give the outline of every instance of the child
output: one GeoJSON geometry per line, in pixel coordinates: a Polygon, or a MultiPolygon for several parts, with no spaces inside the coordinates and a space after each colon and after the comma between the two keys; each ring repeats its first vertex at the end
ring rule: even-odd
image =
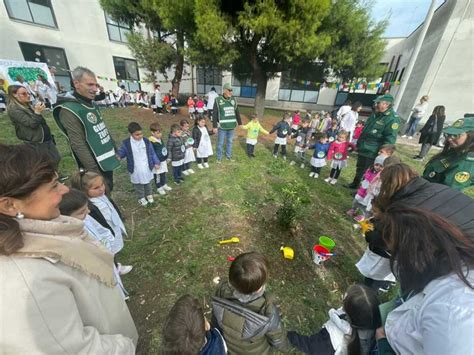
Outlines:
{"type": "Polygon", "coordinates": [[[247,148],[247,154],[249,158],[255,157],[254,152],[255,145],[257,144],[257,139],[260,132],[261,132],[267,135],[270,133],[264,129],[259,122],[258,118],[255,114],[251,114],[251,120],[247,124],[242,126],[242,128],[248,130],[246,142],[247,148]]]}
{"type": "Polygon", "coordinates": [[[310,336],[303,336],[293,331],[288,332],[288,337],[291,344],[299,350],[307,354],[359,354],[366,355],[370,353],[375,346],[375,330],[382,325],[380,313],[378,307],[380,303],[375,292],[371,289],[362,285],[351,285],[347,291],[343,301],[343,308],[329,310],[329,320],[325,323],[320,331],[310,336]]]}
{"type": "Polygon", "coordinates": [[[323,133],[318,133],[317,138],[318,142],[312,146],[309,147],[309,149],[314,149],[313,157],[312,157],[310,162],[311,166],[311,171],[309,175],[311,177],[318,178],[321,170],[326,164],[326,157],[329,149],[330,143],[328,143],[328,139],[327,135],[323,133]]]}
{"type": "Polygon", "coordinates": [[[168,173],[167,162],[168,152],[162,140],[162,132],[160,127],[158,123],[155,122],[150,125],[151,136],[149,138],[156,155],[159,161],[159,168],[153,171],[154,175],[154,179],[156,184],[157,190],[160,195],[165,195],[166,191],[170,191],[173,189],[167,185],[167,171],[168,173]]]}
{"type": "MultiPolygon", "coordinates": [[[[294,159],[300,163],[300,168],[304,169],[305,165],[305,151],[307,150],[307,146],[310,138],[309,124],[310,124],[309,120],[302,120],[301,126],[293,135],[292,137],[296,137],[295,150],[294,149],[296,159],[294,159]]],[[[290,165],[294,165],[296,161],[291,161],[290,165]]]]}
{"type": "Polygon", "coordinates": [[[330,113],[328,112],[326,112],[321,120],[319,127],[319,129],[318,129],[320,132],[327,133],[326,131],[332,126],[332,118],[330,113]]]}
{"type": "Polygon", "coordinates": [[[137,122],[131,122],[128,126],[128,130],[130,134],[130,138],[124,140],[120,148],[117,153],[118,160],[127,159],[127,168],[131,177],[131,182],[133,185],[140,205],[143,206],[154,203],[151,182],[153,179],[153,169],[159,169],[159,161],[149,140],[143,137],[142,128],[137,122]]]}
{"type": "Polygon", "coordinates": [[[276,131],[277,132],[277,136],[275,140],[275,143],[273,151],[273,157],[277,159],[279,147],[281,146],[281,153],[284,160],[286,160],[286,152],[287,138],[290,134],[290,126],[291,118],[288,114],[284,114],[283,119],[274,126],[269,133],[270,134],[276,131]]]}
{"type": "Polygon", "coordinates": [[[333,119],[331,122],[331,126],[325,132],[327,135],[330,143],[331,143],[336,140],[339,131],[338,127],[338,123],[337,120],[333,119]]]}
{"type": "Polygon", "coordinates": [[[211,142],[210,135],[214,134],[212,130],[208,130],[206,123],[206,116],[198,116],[195,122],[195,126],[192,132],[192,137],[194,140],[194,144],[193,146],[196,152],[197,162],[198,169],[209,168],[208,160],[209,156],[213,155],[213,151],[211,142]]]}
{"type": "Polygon", "coordinates": [[[197,103],[196,104],[197,112],[199,116],[203,116],[204,112],[204,108],[205,104],[201,97],[198,97],[197,103]]]}
{"type": "Polygon", "coordinates": [[[289,346],[285,330],[278,311],[273,299],[265,290],[265,286],[268,276],[268,262],[264,255],[256,252],[242,253],[232,262],[229,271],[229,280],[221,282],[212,299],[212,325],[216,326],[224,335],[230,353],[237,354],[269,354],[272,350],[281,351],[288,351],[289,346]],[[247,322],[253,322],[252,327],[246,327],[247,322]]]}
{"type": "Polygon", "coordinates": [[[168,113],[170,112],[169,108],[170,102],[170,94],[165,94],[163,98],[163,107],[166,113],[168,113]]]}
{"type": "Polygon", "coordinates": [[[299,125],[301,121],[300,111],[298,110],[296,110],[293,116],[292,120],[291,131],[292,129],[292,134],[295,134],[299,127],[299,125]]]}
{"type": "Polygon", "coordinates": [[[314,139],[319,125],[320,123],[320,115],[319,113],[315,113],[314,117],[312,118],[310,122],[310,126],[311,138],[314,139]]]}
{"type": "Polygon", "coordinates": [[[173,95],[171,95],[170,100],[171,111],[172,115],[176,115],[178,111],[178,102],[177,98],[173,95]]]}
{"type": "MultiPolygon", "coordinates": [[[[119,209],[112,199],[109,199],[105,193],[106,189],[103,177],[97,173],[80,169],[81,170],[71,176],[71,184],[73,188],[83,191],[89,199],[89,208],[91,216],[104,227],[110,230],[114,236],[114,240],[111,244],[111,251],[116,256],[119,251],[124,248],[123,236],[127,234],[125,226],[119,209]]],[[[128,265],[122,265],[116,262],[117,268],[120,274],[123,275],[131,271],[133,267],[128,265]]]]}
{"type": "Polygon", "coordinates": [[[189,295],[184,295],[178,299],[170,311],[164,324],[163,331],[163,355],[187,354],[208,355],[223,355],[227,354],[227,346],[219,330],[215,328],[211,328],[209,323],[204,316],[202,307],[197,299],[189,295]]]}
{"type": "Polygon", "coordinates": [[[387,156],[385,157],[389,157],[393,155],[396,151],[396,146],[393,144],[386,144],[381,146],[378,153],[387,156]]]}
{"type": "MultiPolygon", "coordinates": [[[[114,236],[110,230],[104,227],[89,215],[88,200],[87,195],[82,191],[72,188],[69,192],[62,197],[59,207],[61,215],[68,216],[84,221],[84,228],[88,233],[92,237],[99,242],[105,248],[112,253],[112,244],[114,240],[114,236]]],[[[117,283],[117,288],[124,299],[129,299],[128,294],[124,288],[117,268],[113,263],[114,273],[117,283]]]]}
{"type": "Polygon", "coordinates": [[[351,142],[355,145],[357,144],[358,138],[359,138],[362,131],[364,127],[364,121],[360,120],[356,123],[356,124],[353,136],[351,142]]]}
{"type": "Polygon", "coordinates": [[[194,99],[190,96],[187,101],[188,111],[190,119],[195,119],[195,104],[194,99]]]}
{"type": "Polygon", "coordinates": [[[179,185],[184,179],[181,174],[184,162],[185,154],[186,149],[181,138],[181,129],[179,125],[173,124],[171,127],[170,135],[169,136],[167,145],[168,157],[168,161],[170,161],[173,168],[173,175],[175,184],[179,185]]]}
{"type": "Polygon", "coordinates": [[[356,149],[356,147],[351,143],[347,141],[348,133],[344,131],[340,131],[337,136],[337,140],[331,143],[328,153],[328,160],[332,160],[330,176],[324,180],[333,185],[335,185],[342,169],[347,166],[347,157],[349,152],[349,148],[356,149]]]}
{"type": "Polygon", "coordinates": [[[187,176],[196,172],[191,168],[191,162],[197,161],[196,160],[193,147],[194,141],[191,132],[189,129],[189,122],[184,119],[180,121],[181,132],[182,130],[181,138],[185,145],[186,151],[185,149],[185,154],[182,172],[183,175],[187,176]]]}

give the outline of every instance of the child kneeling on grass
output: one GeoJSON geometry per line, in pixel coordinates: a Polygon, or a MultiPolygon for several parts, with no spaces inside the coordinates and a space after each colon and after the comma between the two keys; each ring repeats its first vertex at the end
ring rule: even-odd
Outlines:
{"type": "Polygon", "coordinates": [[[248,130],[246,142],[247,152],[248,157],[255,157],[254,153],[255,145],[257,144],[257,140],[260,132],[261,132],[267,135],[270,133],[262,127],[257,117],[254,113],[252,116],[251,114],[251,120],[247,124],[242,126],[242,128],[248,130]]]}
{"type": "Polygon", "coordinates": [[[368,355],[374,348],[376,343],[375,338],[375,330],[381,326],[381,319],[378,307],[380,303],[375,292],[371,289],[362,285],[351,285],[347,291],[343,303],[343,308],[329,310],[329,320],[325,323],[320,331],[310,336],[303,336],[293,331],[288,332],[288,337],[291,344],[296,348],[306,354],[322,354],[326,355],[339,354],[355,354],[368,355]]]}
{"type": "Polygon", "coordinates": [[[150,203],[154,203],[151,181],[153,180],[153,169],[159,169],[159,161],[149,140],[143,137],[142,128],[137,122],[131,122],[128,126],[128,130],[130,134],[130,138],[124,140],[120,148],[117,153],[117,159],[121,160],[127,158],[127,169],[130,174],[132,184],[135,190],[140,205],[145,206],[150,203]]]}
{"type": "Polygon", "coordinates": [[[164,324],[163,333],[163,355],[223,355],[227,354],[227,349],[226,344],[220,332],[215,328],[211,328],[209,323],[204,316],[202,307],[197,299],[189,295],[183,295],[174,305],[170,311],[164,324]]]}
{"type": "Polygon", "coordinates": [[[230,353],[237,354],[254,354],[265,355],[277,351],[289,351],[289,345],[285,329],[280,319],[280,315],[272,297],[265,290],[265,285],[268,278],[268,262],[264,255],[256,252],[250,252],[239,255],[232,263],[229,270],[229,280],[221,283],[218,287],[212,300],[213,313],[212,318],[212,324],[222,331],[230,353]]]}

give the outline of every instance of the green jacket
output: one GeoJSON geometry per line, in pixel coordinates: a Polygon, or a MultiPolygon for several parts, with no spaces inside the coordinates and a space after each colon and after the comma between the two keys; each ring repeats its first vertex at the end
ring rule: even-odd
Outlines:
{"type": "Polygon", "coordinates": [[[234,290],[227,281],[221,283],[215,293],[216,298],[213,302],[213,307],[212,326],[221,330],[223,334],[230,354],[265,355],[271,354],[275,351],[288,352],[290,347],[287,337],[287,333],[280,319],[280,314],[274,303],[273,299],[268,293],[264,292],[262,296],[244,303],[240,301],[234,294],[234,290]],[[267,318],[266,322],[258,324],[259,318],[267,318]],[[231,304],[226,307],[219,299],[231,304]],[[258,313],[253,317],[247,313],[258,313]]]}
{"type": "Polygon", "coordinates": [[[400,118],[393,108],[390,108],[382,113],[378,112],[371,115],[367,120],[359,138],[357,144],[357,151],[360,156],[371,158],[375,158],[378,154],[380,147],[385,144],[394,144],[396,141],[397,135],[400,128],[400,118]]]}
{"type": "Polygon", "coordinates": [[[474,185],[474,152],[468,152],[460,157],[456,157],[446,154],[441,155],[428,162],[423,173],[423,177],[428,181],[443,184],[457,190],[461,190],[474,185]]]}

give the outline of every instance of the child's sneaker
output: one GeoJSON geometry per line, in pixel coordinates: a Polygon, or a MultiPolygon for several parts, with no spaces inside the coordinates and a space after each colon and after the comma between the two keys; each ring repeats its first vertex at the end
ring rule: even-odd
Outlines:
{"type": "Polygon", "coordinates": [[[315,173],[314,172],[310,172],[309,177],[314,177],[315,173]]]}
{"type": "Polygon", "coordinates": [[[148,195],[146,198],[149,204],[153,204],[154,202],[153,196],[152,195],[148,195]]]}
{"type": "Polygon", "coordinates": [[[273,156],[275,159],[279,157],[275,154],[273,154],[273,156]]]}
{"type": "Polygon", "coordinates": [[[170,191],[173,189],[171,187],[166,184],[163,186],[163,189],[166,191],[170,191]]]}
{"type": "Polygon", "coordinates": [[[326,182],[329,183],[333,180],[331,179],[333,178],[329,177],[323,180],[326,182]]]}
{"type": "Polygon", "coordinates": [[[291,161],[290,164],[290,165],[294,165],[297,163],[295,161],[291,161]]]}
{"type": "Polygon", "coordinates": [[[177,185],[180,185],[181,184],[181,180],[177,180],[173,182],[177,185]]]}
{"type": "Polygon", "coordinates": [[[301,169],[304,169],[305,168],[305,164],[303,162],[300,166],[301,169]]]}
{"type": "Polygon", "coordinates": [[[148,202],[145,198],[142,198],[138,200],[138,202],[140,205],[141,206],[147,206],[148,202]]]}
{"type": "Polygon", "coordinates": [[[124,275],[129,273],[133,268],[133,266],[129,265],[123,265],[119,263],[117,263],[117,269],[120,275],[124,275]]]}
{"type": "Polygon", "coordinates": [[[182,174],[186,176],[190,175],[189,171],[188,170],[184,170],[183,172],[182,170],[182,174]]]}
{"type": "Polygon", "coordinates": [[[165,193],[164,187],[161,187],[157,189],[157,192],[161,195],[166,195],[166,191],[165,193]]]}
{"type": "Polygon", "coordinates": [[[283,156],[283,160],[285,160],[286,162],[287,158],[284,154],[283,156]]]}
{"type": "Polygon", "coordinates": [[[351,208],[352,209],[349,209],[346,213],[349,217],[353,217],[355,213],[355,210],[351,208]]]}
{"type": "Polygon", "coordinates": [[[193,174],[195,174],[195,171],[192,169],[190,169],[189,168],[188,173],[193,174]]]}
{"type": "Polygon", "coordinates": [[[337,183],[337,179],[335,179],[333,178],[330,182],[330,184],[335,185],[337,183]]]}
{"type": "Polygon", "coordinates": [[[319,178],[319,174],[317,173],[315,173],[314,176],[315,179],[319,178]]]}
{"type": "Polygon", "coordinates": [[[203,164],[205,168],[209,168],[209,164],[206,162],[203,164]]]}
{"type": "Polygon", "coordinates": [[[200,169],[204,169],[204,166],[201,164],[197,164],[197,167],[200,169]]]}

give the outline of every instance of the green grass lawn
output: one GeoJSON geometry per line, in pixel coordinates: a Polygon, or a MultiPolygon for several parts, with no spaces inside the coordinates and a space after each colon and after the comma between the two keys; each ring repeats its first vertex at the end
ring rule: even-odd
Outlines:
{"type": "MultiPolygon", "coordinates": [[[[267,255],[270,263],[270,279],[267,287],[278,299],[286,328],[308,333],[317,330],[326,320],[329,307],[340,307],[342,295],[349,285],[362,279],[354,265],[363,252],[366,243],[352,229],[352,223],[344,214],[350,208],[352,197],[342,184],[351,180],[354,172],[355,155],[350,157],[348,168],[344,169],[338,185],[331,186],[322,181],[329,175],[329,167],[323,168],[321,178],[317,180],[308,177],[309,170],[272,157],[271,150],[274,137],[264,137],[256,148],[256,159],[249,160],[245,155],[245,131],[240,131],[234,142],[234,162],[224,161],[219,166],[211,159],[210,168],[202,171],[194,167],[197,173],[189,178],[180,186],[170,185],[174,188],[169,195],[156,197],[158,202],[153,208],[138,207],[124,162],[116,172],[114,198],[125,214],[129,237],[119,257],[122,263],[133,264],[134,270],[122,279],[131,296],[128,303],[140,335],[139,354],[158,353],[162,325],[169,309],[181,294],[190,293],[201,300],[210,316],[209,300],[215,286],[213,278],[226,278],[229,265],[227,258],[246,251],[259,251],[267,255]],[[285,188],[295,191],[301,199],[301,207],[295,227],[285,231],[276,223],[276,211],[283,202],[285,188]],[[312,263],[311,248],[323,234],[336,240],[336,256],[319,266],[312,263]],[[295,254],[294,260],[284,260],[280,251],[281,245],[293,247],[295,254]],[[217,241],[238,235],[241,243],[220,246],[217,241]]],[[[155,116],[148,110],[128,108],[104,110],[104,116],[108,127],[117,143],[128,136],[126,126],[132,120],[141,123],[147,136],[149,124],[156,119],[162,123],[167,135],[168,127],[183,117],[155,116]]],[[[71,173],[75,166],[65,139],[59,132],[50,115],[46,118],[55,135],[63,157],[60,168],[63,174],[71,173]]],[[[17,143],[14,132],[7,116],[0,117],[0,142],[17,143]]],[[[399,153],[404,161],[421,171],[423,165],[411,159],[415,149],[399,145],[399,153]]],[[[277,112],[271,112],[261,122],[268,130],[279,117],[277,112]]],[[[293,146],[289,146],[290,158],[293,146]]]]}

